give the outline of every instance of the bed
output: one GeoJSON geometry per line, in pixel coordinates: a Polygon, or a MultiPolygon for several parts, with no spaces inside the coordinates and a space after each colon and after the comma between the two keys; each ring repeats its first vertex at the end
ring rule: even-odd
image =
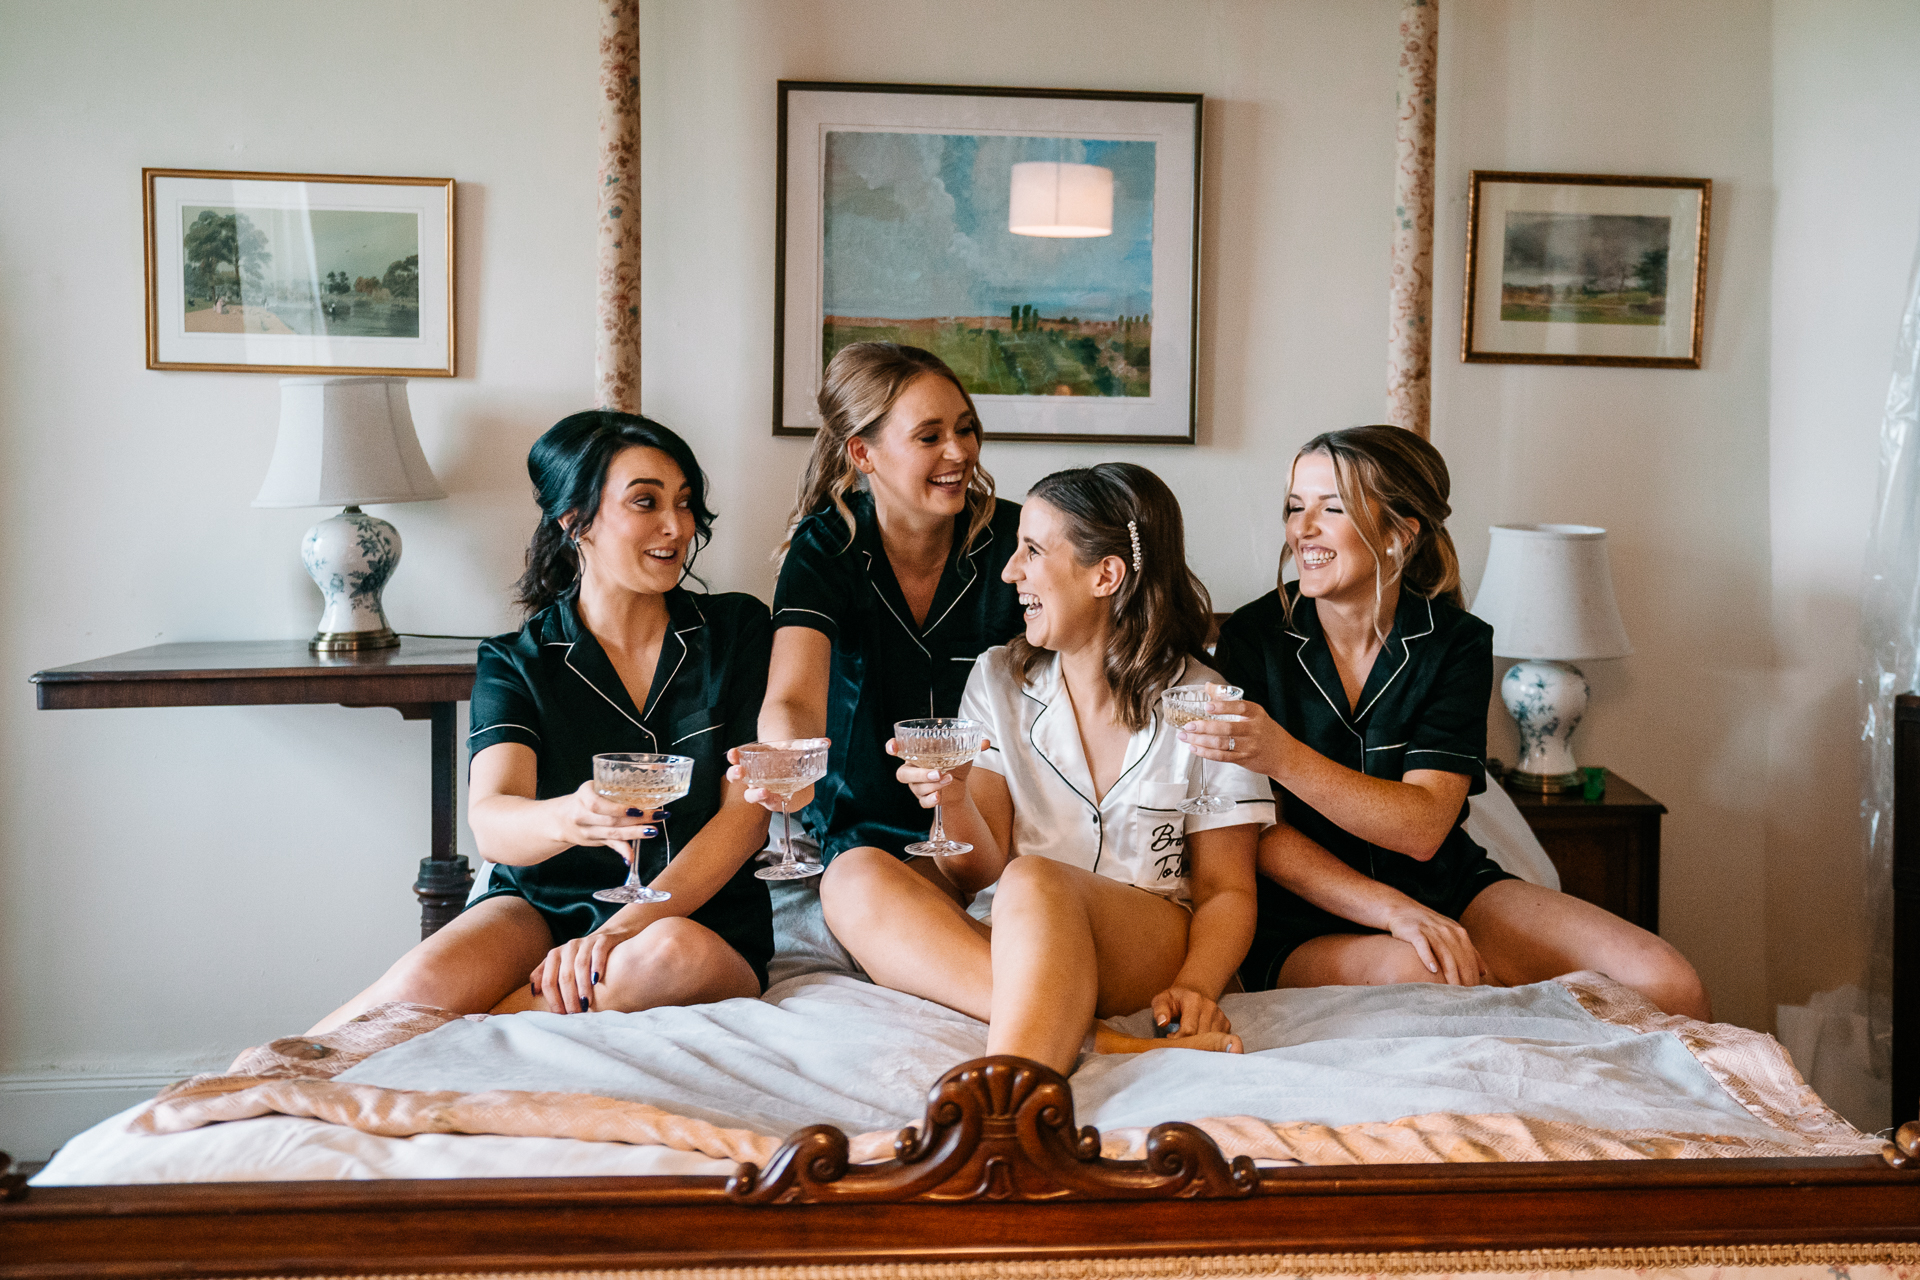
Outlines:
{"type": "MultiPolygon", "coordinates": [[[[1890,1146],[1850,1130],[1808,1092],[1770,1037],[1667,1018],[1597,974],[1507,991],[1393,988],[1228,996],[1251,1053],[1241,1062],[1184,1051],[1088,1060],[1071,1082],[1022,1059],[984,1058],[979,1023],[861,982],[795,897],[781,903],[783,968],[767,999],[637,1015],[463,1019],[401,1005],[322,1041],[280,1040],[75,1139],[16,1203],[0,1206],[0,1275],[410,1274],[923,1262],[957,1274],[1008,1274],[1007,1263],[1072,1261],[1075,1274],[1151,1274],[1679,1266],[1920,1264],[1920,1126],[1890,1146]],[[905,1050],[882,1032],[908,1025],[905,1050]]],[[[1483,842],[1524,858],[1499,812],[1475,814],[1483,842]]]]}

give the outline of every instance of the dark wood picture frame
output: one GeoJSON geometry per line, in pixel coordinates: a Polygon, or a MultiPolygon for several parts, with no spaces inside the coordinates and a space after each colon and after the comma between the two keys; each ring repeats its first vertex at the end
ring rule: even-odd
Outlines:
{"type": "Polygon", "coordinates": [[[988,437],[997,441],[1144,444],[1197,444],[1199,395],[1199,327],[1203,228],[1204,94],[885,83],[779,80],[778,84],[772,416],[773,436],[812,438],[818,428],[788,425],[786,411],[789,206],[789,98],[796,91],[1153,103],[1190,105],[1193,109],[1192,233],[1188,267],[1191,280],[1185,329],[1188,346],[1186,431],[1182,434],[1072,433],[1018,432],[988,428],[988,437]]]}
{"type": "MultiPolygon", "coordinates": [[[[1462,361],[1470,363],[1504,363],[1699,369],[1702,362],[1712,180],[1695,178],[1475,170],[1471,172],[1468,203],[1466,261],[1463,292],[1462,361]],[[1483,260],[1480,224],[1485,207],[1483,187],[1489,184],[1524,184],[1581,187],[1696,190],[1699,194],[1698,221],[1691,274],[1691,313],[1688,319],[1688,355],[1666,356],[1496,350],[1485,346],[1484,335],[1476,334],[1476,313],[1482,290],[1481,273],[1491,265],[1483,260]]],[[[1490,282],[1493,289],[1500,287],[1497,275],[1490,282]]]]}

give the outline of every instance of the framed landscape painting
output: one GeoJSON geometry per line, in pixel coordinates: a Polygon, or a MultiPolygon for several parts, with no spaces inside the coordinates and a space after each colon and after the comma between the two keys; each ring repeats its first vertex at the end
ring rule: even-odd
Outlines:
{"type": "Polygon", "coordinates": [[[806,82],[780,82],[773,432],[809,436],[819,427],[816,398],[825,365],[844,345],[865,340],[893,341],[929,349],[956,370],[992,439],[1192,444],[1196,427],[1196,314],[1200,213],[1201,95],[806,82]]]}
{"type": "Polygon", "coordinates": [[[453,180],[148,169],[143,170],[146,249],[147,368],[158,369],[449,377],[454,375],[453,180]]]}
{"type": "Polygon", "coordinates": [[[1711,186],[1707,179],[1475,171],[1471,174],[1462,358],[1469,362],[1543,363],[1699,369],[1701,363],[1711,186]]]}

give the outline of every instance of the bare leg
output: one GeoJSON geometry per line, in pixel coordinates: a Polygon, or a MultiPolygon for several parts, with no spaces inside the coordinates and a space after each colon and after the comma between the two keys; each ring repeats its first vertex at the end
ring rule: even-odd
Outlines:
{"type": "Polygon", "coordinates": [[[1137,1011],[1172,983],[1187,955],[1189,914],[1175,904],[1116,881],[1048,858],[1015,858],[1003,873],[996,893],[991,953],[993,981],[988,1053],[1022,1055],[1065,1073],[1072,1070],[1087,1029],[1096,1017],[1137,1011]]]}
{"type": "Polygon", "coordinates": [[[308,1036],[330,1030],[376,1005],[394,1001],[426,1004],[459,1014],[485,1012],[522,982],[553,945],[549,930],[537,911],[523,899],[504,895],[480,902],[407,952],[379,980],[309,1029],[308,1036]]]}
{"type": "Polygon", "coordinates": [[[1711,1009],[1706,991],[1693,967],[1672,945],[1593,904],[1518,880],[1494,883],[1475,897],[1460,919],[1492,973],[1507,986],[1541,981],[1582,969],[1597,970],[1640,992],[1666,1013],[1711,1021],[1711,1009]]]}
{"type": "MultiPolygon", "coordinates": [[[[737,997],[753,998],[760,993],[758,978],[746,960],[715,932],[696,922],[679,916],[660,919],[611,950],[604,979],[593,988],[592,1009],[631,1012],[657,1007],[714,1002],[737,997]]],[[[491,1008],[498,1014],[548,1010],[548,1003],[524,983],[491,1008]]]]}
{"type": "MultiPolygon", "coordinates": [[[[933,868],[905,864],[882,849],[863,847],[847,850],[833,859],[823,876],[821,890],[823,913],[830,929],[876,983],[939,1003],[982,1021],[990,1017],[993,977],[986,926],[965,913],[952,886],[933,868]]],[[[1085,1030],[1084,1023],[1075,1038],[1076,1047],[1085,1030]]]]}
{"type": "Polygon", "coordinates": [[[1444,976],[1427,971],[1411,944],[1387,934],[1327,934],[1302,943],[1288,957],[1277,974],[1276,988],[1377,985],[1419,982],[1444,983],[1444,976]]]}

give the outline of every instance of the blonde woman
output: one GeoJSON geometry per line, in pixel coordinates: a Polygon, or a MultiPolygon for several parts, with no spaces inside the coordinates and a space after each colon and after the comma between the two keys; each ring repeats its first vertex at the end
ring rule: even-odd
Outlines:
{"type": "Polygon", "coordinates": [[[1222,626],[1215,661],[1247,700],[1212,703],[1213,711],[1247,717],[1243,722],[1197,722],[1181,732],[1199,755],[1265,773],[1278,784],[1283,816],[1260,840],[1260,922],[1242,974],[1248,988],[1424,982],[1523,984],[1581,969],[1600,969],[1672,1013],[1709,1018],[1708,998],[1692,966],[1670,944],[1592,904],[1521,881],[1499,868],[1463,829],[1468,795],[1485,790],[1484,752],[1493,667],[1491,628],[1462,608],[1457,557],[1448,530],[1450,477],[1439,451],[1410,432],[1385,425],[1323,433],[1301,448],[1290,473],[1282,563],[1297,561],[1300,579],[1244,607],[1222,626]]]}
{"type": "MultiPolygon", "coordinates": [[[[1013,550],[1020,507],[995,498],[992,478],[980,465],[981,427],[970,397],[948,365],[924,349],[870,341],[846,346],[828,364],[819,398],[822,421],[791,518],[774,597],[771,671],[758,726],[763,741],[828,736],[832,741],[827,776],[793,798],[828,864],[850,849],[870,849],[894,859],[927,834],[927,818],[910,791],[897,782],[883,749],[899,719],[955,715],[976,657],[1021,630],[1017,592],[997,574],[1013,550]]],[[[777,802],[754,788],[748,796],[774,807],[777,802]]]]}

